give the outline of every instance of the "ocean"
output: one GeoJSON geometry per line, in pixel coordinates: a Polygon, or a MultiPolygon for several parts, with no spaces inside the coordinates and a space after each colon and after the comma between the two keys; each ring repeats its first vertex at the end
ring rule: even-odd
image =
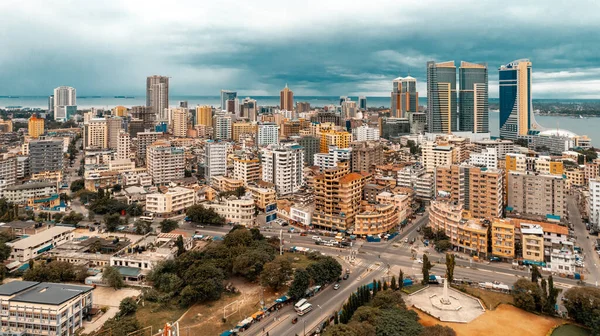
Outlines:
{"type": "MultiPolygon", "coordinates": [[[[600,147],[600,118],[590,118],[582,119],[565,116],[543,116],[537,115],[536,119],[538,123],[547,128],[557,128],[566,129],[580,135],[588,135],[592,140],[593,146],[600,147]]],[[[125,98],[119,98],[103,96],[83,96],[77,98],[77,106],[84,109],[93,107],[109,109],[121,105],[127,107],[145,105],[145,96],[133,96],[125,98]]],[[[17,106],[25,108],[38,108],[47,109],[47,96],[32,96],[12,97],[0,96],[0,108],[13,107],[17,106]]],[[[178,106],[178,101],[188,101],[188,106],[205,105],[220,106],[220,96],[170,96],[170,106],[178,106]]],[[[308,102],[313,106],[322,106],[339,103],[340,96],[295,96],[294,101],[299,102],[308,102]]],[[[390,97],[367,97],[367,106],[372,107],[382,107],[386,108],[390,106],[390,97]]],[[[279,96],[252,96],[257,102],[259,106],[277,106],[279,102],[279,96]]],[[[490,112],[490,128],[492,135],[498,136],[499,130],[499,112],[490,112]]],[[[539,100],[546,102],[570,102],[588,101],[592,100],[555,99],[551,100],[539,100]]],[[[419,105],[427,105],[427,99],[420,96],[419,105]]],[[[489,103],[497,103],[497,99],[492,98],[489,103]]],[[[352,100],[357,101],[359,97],[351,96],[352,100]]],[[[240,100],[246,96],[239,96],[240,100]]],[[[534,100],[534,109],[536,100],[534,100]]]]}

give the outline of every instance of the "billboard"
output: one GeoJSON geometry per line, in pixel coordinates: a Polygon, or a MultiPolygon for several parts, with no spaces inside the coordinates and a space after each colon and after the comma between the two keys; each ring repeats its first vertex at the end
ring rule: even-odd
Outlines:
{"type": "Polygon", "coordinates": [[[270,214],[266,216],[266,223],[269,223],[275,220],[276,218],[277,220],[277,213],[272,213],[274,214],[270,214]]]}
{"type": "Polygon", "coordinates": [[[277,204],[275,203],[273,203],[268,205],[267,204],[265,212],[268,213],[274,211],[276,211],[277,208],[277,204]]]}

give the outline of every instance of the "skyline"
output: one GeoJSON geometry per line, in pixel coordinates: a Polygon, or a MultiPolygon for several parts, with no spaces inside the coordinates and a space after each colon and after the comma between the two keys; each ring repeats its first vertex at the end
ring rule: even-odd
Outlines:
{"type": "Polygon", "coordinates": [[[4,65],[0,71],[0,95],[49,95],[52,89],[62,85],[75,87],[83,95],[142,95],[145,89],[144,78],[157,74],[171,77],[173,95],[215,95],[222,89],[236,90],[247,96],[275,96],[287,83],[297,96],[314,95],[388,96],[393,78],[409,74],[418,79],[419,96],[425,96],[426,62],[464,61],[489,64],[490,97],[498,97],[498,67],[517,59],[530,58],[533,64],[533,98],[600,98],[600,66],[594,53],[600,46],[596,36],[599,4],[588,0],[566,12],[554,2],[532,5],[509,1],[504,6],[465,0],[457,4],[438,1],[409,2],[375,1],[346,8],[340,1],[287,3],[284,7],[273,1],[264,0],[250,3],[225,2],[196,5],[191,1],[180,1],[169,5],[169,11],[164,11],[164,2],[141,1],[91,3],[80,1],[51,5],[42,1],[2,3],[0,9],[4,16],[0,26],[11,33],[0,38],[8,52],[0,57],[4,65]],[[23,26],[26,17],[37,17],[23,26]],[[436,26],[423,24],[436,21],[436,26]]]}

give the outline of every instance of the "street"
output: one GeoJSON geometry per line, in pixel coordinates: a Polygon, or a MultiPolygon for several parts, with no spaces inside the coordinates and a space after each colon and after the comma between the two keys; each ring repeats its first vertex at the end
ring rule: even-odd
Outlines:
{"type": "Polygon", "coordinates": [[[567,208],[570,220],[574,227],[577,245],[581,247],[584,258],[584,263],[586,267],[585,280],[588,284],[598,286],[598,282],[600,279],[600,258],[594,248],[594,243],[598,236],[590,236],[581,217],[581,215],[574,196],[568,194],[567,199],[567,208]]]}

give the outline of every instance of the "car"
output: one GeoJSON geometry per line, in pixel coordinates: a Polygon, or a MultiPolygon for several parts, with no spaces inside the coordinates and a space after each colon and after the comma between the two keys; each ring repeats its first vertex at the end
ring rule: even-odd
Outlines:
{"type": "Polygon", "coordinates": [[[312,236],[312,240],[319,241],[322,239],[318,236],[312,236]]]}
{"type": "Polygon", "coordinates": [[[422,264],[423,262],[423,260],[419,258],[420,259],[416,259],[417,263],[418,263],[422,264]]]}
{"type": "Polygon", "coordinates": [[[340,287],[340,286],[337,282],[333,287],[334,290],[338,290],[340,287]]]}
{"type": "Polygon", "coordinates": [[[343,277],[343,280],[347,280],[349,278],[349,274],[345,274],[343,277]]]}
{"type": "Polygon", "coordinates": [[[490,262],[497,262],[501,261],[501,258],[497,257],[491,257],[490,260],[490,262]]]}
{"type": "Polygon", "coordinates": [[[405,243],[408,243],[409,241],[408,237],[407,236],[404,240],[405,243]]]}

